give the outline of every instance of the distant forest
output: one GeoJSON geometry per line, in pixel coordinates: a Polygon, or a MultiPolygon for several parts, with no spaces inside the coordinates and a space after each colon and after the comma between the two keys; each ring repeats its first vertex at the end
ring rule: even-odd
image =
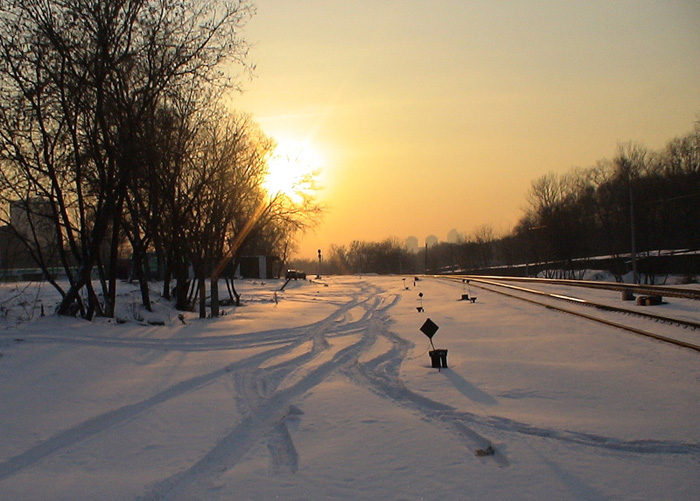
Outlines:
{"type": "MultiPolygon", "coordinates": [[[[696,121],[693,132],[672,140],[660,151],[651,151],[636,143],[621,144],[613,158],[601,160],[590,168],[576,168],[563,175],[548,173],[533,181],[528,193],[525,213],[509,234],[498,237],[489,226],[482,226],[470,236],[456,243],[443,242],[417,252],[409,252],[398,239],[390,238],[381,242],[354,241],[349,246],[333,245],[322,263],[322,272],[332,274],[363,273],[436,273],[453,271],[479,273],[500,269],[502,273],[523,274],[554,267],[572,277],[582,268],[588,266],[587,258],[607,256],[601,264],[620,276],[631,270],[631,255],[633,251],[642,258],[659,250],[675,252],[700,249],[700,121],[696,121]]],[[[318,263],[308,261],[293,264],[315,271],[318,263]]]]}

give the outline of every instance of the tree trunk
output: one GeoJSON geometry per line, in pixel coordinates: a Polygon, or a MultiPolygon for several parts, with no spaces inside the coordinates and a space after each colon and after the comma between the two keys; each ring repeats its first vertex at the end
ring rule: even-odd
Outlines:
{"type": "Polygon", "coordinates": [[[240,298],[240,294],[236,291],[235,285],[235,281],[232,277],[231,281],[231,285],[232,291],[235,297],[235,306],[241,306],[240,298]]]}
{"type": "Polygon", "coordinates": [[[174,264],[175,277],[176,281],[176,289],[175,293],[176,297],[176,309],[182,311],[190,311],[190,305],[188,299],[189,285],[188,266],[182,259],[178,259],[174,264]]]}
{"type": "Polygon", "coordinates": [[[60,315],[71,315],[72,304],[79,302],[79,297],[80,291],[84,286],[89,285],[89,309],[94,312],[98,306],[95,301],[94,294],[90,283],[91,279],[92,270],[96,261],[102,241],[107,230],[107,226],[115,208],[115,201],[109,197],[105,202],[104,206],[98,211],[95,217],[95,222],[86,245],[82,250],[77,281],[71,286],[59,305],[56,312],[60,315]]]}
{"type": "Polygon", "coordinates": [[[212,276],[210,280],[211,304],[211,314],[212,318],[216,318],[220,315],[219,302],[219,298],[218,279],[212,276]]]}
{"type": "Polygon", "coordinates": [[[86,284],[86,288],[88,296],[88,308],[86,316],[86,319],[91,321],[95,315],[104,316],[104,312],[100,304],[97,296],[92,285],[92,281],[88,280],[86,284]]]}
{"type": "Polygon", "coordinates": [[[169,264],[167,264],[164,272],[163,283],[162,296],[167,300],[171,300],[171,295],[170,286],[172,275],[172,270],[169,264]]]}
{"type": "Polygon", "coordinates": [[[206,318],[206,278],[204,272],[198,273],[199,277],[199,318],[206,318]]]}
{"type": "Polygon", "coordinates": [[[134,243],[133,265],[135,269],[140,289],[142,301],[142,304],[147,311],[152,311],[152,308],[150,298],[150,292],[148,286],[148,279],[146,271],[147,264],[146,261],[146,255],[144,251],[143,241],[139,240],[134,243]]]}
{"type": "Polygon", "coordinates": [[[148,285],[148,279],[143,275],[139,277],[139,282],[142,299],[142,303],[144,307],[147,311],[152,312],[152,306],[150,298],[150,291],[148,285]]]}
{"type": "Polygon", "coordinates": [[[73,309],[73,305],[76,304],[80,306],[80,310],[83,315],[84,313],[80,298],[80,290],[88,283],[90,278],[92,265],[90,264],[84,263],[79,267],[77,280],[68,290],[56,310],[59,315],[75,315],[76,312],[73,309]]]}
{"type": "Polygon", "coordinates": [[[113,318],[115,313],[116,303],[117,270],[120,224],[119,220],[123,205],[123,198],[120,199],[113,224],[110,246],[110,253],[107,280],[108,278],[108,291],[105,298],[106,306],[105,315],[109,318],[113,318]]]}

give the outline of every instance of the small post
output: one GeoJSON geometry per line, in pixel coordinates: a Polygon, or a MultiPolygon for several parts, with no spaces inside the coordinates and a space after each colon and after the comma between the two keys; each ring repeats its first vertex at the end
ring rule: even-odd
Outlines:
{"type": "Polygon", "coordinates": [[[429,353],[431,360],[431,367],[440,369],[443,368],[447,368],[447,349],[435,349],[432,338],[439,328],[429,317],[419,329],[429,338],[432,349],[429,353]]]}
{"type": "Polygon", "coordinates": [[[321,278],[320,274],[321,268],[321,264],[322,256],[321,249],[318,249],[318,266],[316,278],[319,279],[321,278]]]}

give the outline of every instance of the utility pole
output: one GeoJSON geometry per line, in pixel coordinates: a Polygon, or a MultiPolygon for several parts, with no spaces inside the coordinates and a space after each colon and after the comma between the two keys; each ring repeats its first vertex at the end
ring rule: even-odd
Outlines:
{"type": "Polygon", "coordinates": [[[320,272],[321,270],[321,264],[322,256],[321,249],[318,249],[318,265],[317,274],[316,278],[319,279],[321,278],[320,272]]]}
{"type": "Polygon", "coordinates": [[[427,274],[428,270],[428,244],[426,241],[425,246],[425,274],[427,274]]]}
{"type": "Polygon", "coordinates": [[[638,276],[637,266],[636,245],[635,226],[634,205],[632,185],[631,178],[628,177],[629,187],[630,211],[630,221],[631,243],[631,257],[633,277],[633,283],[635,284],[639,283],[638,276]]]}

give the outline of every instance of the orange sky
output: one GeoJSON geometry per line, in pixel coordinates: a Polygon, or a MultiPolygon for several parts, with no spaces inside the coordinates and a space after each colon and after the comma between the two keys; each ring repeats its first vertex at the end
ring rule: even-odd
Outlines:
{"type": "Polygon", "coordinates": [[[443,242],[451,228],[468,235],[484,224],[492,226],[496,233],[508,232],[521,216],[530,183],[540,175],[594,165],[598,159],[613,157],[620,142],[635,141],[653,150],[663,147],[671,138],[691,131],[700,114],[700,3],[688,1],[563,1],[380,0],[256,0],[257,12],[243,34],[252,45],[249,61],[257,66],[253,80],[243,82],[244,92],[232,100],[235,110],[251,113],[265,132],[278,140],[308,141],[324,160],[323,188],[318,197],[329,207],[321,225],[301,238],[299,257],[313,258],[317,249],[358,240],[378,241],[388,237],[417,237],[421,246],[426,236],[434,234],[443,242]]]}

